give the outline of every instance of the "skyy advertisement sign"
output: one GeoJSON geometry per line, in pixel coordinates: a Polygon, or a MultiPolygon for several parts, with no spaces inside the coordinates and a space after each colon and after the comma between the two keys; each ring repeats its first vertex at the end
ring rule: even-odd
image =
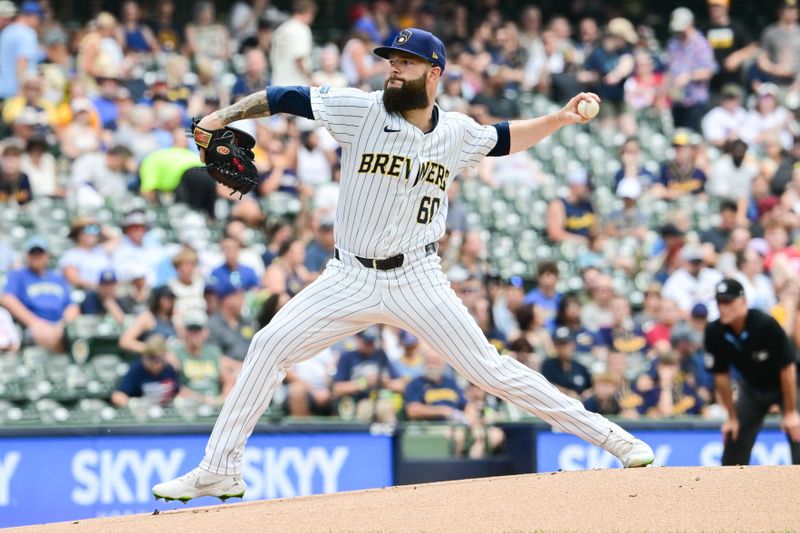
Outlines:
{"type": "MultiPolygon", "coordinates": [[[[212,505],[220,500],[205,497],[188,503],[155,501],[150,491],[154,484],[181,475],[200,464],[207,439],[206,435],[171,435],[163,436],[53,437],[0,438],[0,527],[136,513],[151,513],[156,510],[212,505]]],[[[322,434],[298,434],[252,435],[242,460],[242,475],[248,487],[245,501],[306,495],[389,486],[393,482],[391,437],[361,433],[326,433],[322,434]]]]}

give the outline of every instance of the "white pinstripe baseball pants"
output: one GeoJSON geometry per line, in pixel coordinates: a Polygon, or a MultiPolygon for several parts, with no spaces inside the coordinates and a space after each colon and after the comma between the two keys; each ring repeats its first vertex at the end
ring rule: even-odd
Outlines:
{"type": "Polygon", "coordinates": [[[410,331],[445,357],[449,364],[473,383],[498,397],[516,404],[561,430],[573,434],[595,445],[603,444],[614,424],[598,414],[586,411],[580,402],[563,394],[540,374],[526,367],[511,357],[501,356],[486,339],[479,327],[450,286],[435,255],[424,257],[393,270],[381,271],[364,267],[350,256],[344,255],[341,261],[333,259],[319,278],[293,298],[277,313],[272,322],[254,336],[239,377],[223,406],[208,442],[201,467],[217,474],[239,474],[242,455],[248,438],[267,406],[275,389],[285,376],[285,369],[297,362],[313,357],[335,342],[358,332],[373,324],[390,324],[410,331]]]}

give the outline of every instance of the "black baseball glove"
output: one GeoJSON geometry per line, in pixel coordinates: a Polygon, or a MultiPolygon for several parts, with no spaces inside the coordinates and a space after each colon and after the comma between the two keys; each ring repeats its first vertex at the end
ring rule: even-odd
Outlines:
{"type": "Polygon", "coordinates": [[[254,189],[258,183],[258,173],[253,161],[255,157],[252,149],[255,145],[255,139],[250,135],[236,128],[228,127],[219,130],[209,131],[197,126],[198,119],[193,119],[191,131],[195,142],[198,147],[205,149],[206,170],[214,180],[232,189],[231,195],[236,192],[240,192],[240,198],[254,189]]]}

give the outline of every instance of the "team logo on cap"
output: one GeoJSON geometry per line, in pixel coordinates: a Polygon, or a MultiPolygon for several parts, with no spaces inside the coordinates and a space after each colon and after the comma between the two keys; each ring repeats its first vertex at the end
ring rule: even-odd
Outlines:
{"type": "Polygon", "coordinates": [[[439,56],[435,53],[437,52],[432,52],[432,58],[436,60],[440,59],[439,58],[439,56]]]}
{"type": "Polygon", "coordinates": [[[723,293],[727,292],[728,288],[726,283],[725,282],[721,282],[718,286],[717,288],[717,292],[722,293],[723,293]]]}
{"type": "Polygon", "coordinates": [[[397,45],[398,44],[403,44],[405,43],[411,38],[412,34],[410,30],[404,30],[402,31],[401,31],[396,40],[397,45]]]}

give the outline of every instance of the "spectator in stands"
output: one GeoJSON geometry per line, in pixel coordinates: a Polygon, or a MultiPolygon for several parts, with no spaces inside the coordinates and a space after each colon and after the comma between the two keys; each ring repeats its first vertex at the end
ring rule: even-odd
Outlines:
{"type": "Polygon", "coordinates": [[[20,94],[6,100],[2,111],[3,121],[7,124],[11,124],[18,120],[25,113],[34,113],[37,119],[37,126],[46,129],[52,126],[55,121],[55,108],[53,103],[44,98],[44,85],[43,80],[38,74],[34,73],[23,77],[21,82],[22,86],[20,94]]]}
{"type": "Polygon", "coordinates": [[[758,45],[753,40],[746,27],[737,20],[731,19],[729,12],[730,0],[708,0],[709,23],[705,32],[705,36],[713,50],[718,69],[711,79],[711,89],[715,92],[720,90],[727,83],[741,83],[744,69],[756,55],[758,51],[758,45]]]}
{"type": "Polygon", "coordinates": [[[305,256],[304,265],[310,275],[315,276],[322,272],[330,259],[333,258],[335,245],[333,232],[334,224],[334,219],[331,217],[326,217],[321,220],[315,229],[315,238],[305,247],[305,256]]]}
{"type": "Polygon", "coordinates": [[[267,59],[264,51],[258,48],[252,48],[244,54],[245,65],[244,72],[237,79],[232,89],[232,97],[234,101],[238,99],[263,89],[267,84],[267,59]]]}
{"type": "Polygon", "coordinates": [[[329,86],[333,88],[344,88],[348,86],[348,81],[340,69],[340,52],[337,46],[330,43],[321,49],[319,59],[319,70],[315,71],[312,76],[314,85],[323,86],[329,86]]]}
{"type": "Polygon", "coordinates": [[[780,104],[779,95],[779,88],[774,83],[766,82],[761,84],[756,92],[756,101],[754,107],[748,113],[745,124],[741,132],[741,138],[751,145],[764,148],[771,138],[776,137],[781,147],[788,148],[792,147],[793,133],[797,131],[797,125],[790,112],[780,104]]]}
{"type": "Polygon", "coordinates": [[[119,340],[119,345],[123,350],[141,353],[145,347],[145,341],[151,336],[157,334],[169,339],[176,336],[174,317],[175,294],[167,285],[154,288],[150,296],[147,310],[138,315],[128,328],[124,331],[119,340]]]}
{"type": "Polygon", "coordinates": [[[106,247],[101,243],[102,229],[99,223],[91,217],[77,217],[70,225],[69,238],[75,241],[75,247],[67,250],[62,254],[58,264],[64,276],[69,283],[73,287],[90,291],[96,288],[101,273],[111,267],[111,261],[106,247]]]}
{"type": "Polygon", "coordinates": [[[98,152],[100,148],[100,128],[99,119],[89,98],[82,97],[72,100],[71,105],[72,119],[63,129],[58,132],[59,145],[64,155],[73,160],[85,154],[98,152]]]}
{"type": "Polygon", "coordinates": [[[561,298],[561,294],[556,290],[559,279],[559,273],[558,266],[555,262],[549,261],[541,261],[537,267],[537,282],[536,287],[526,294],[523,301],[524,305],[534,305],[535,311],[541,322],[548,330],[552,330],[561,298]]]}
{"type": "Polygon", "coordinates": [[[391,394],[382,393],[385,391],[402,393],[406,383],[398,374],[383,350],[375,346],[381,336],[376,325],[357,334],[357,350],[342,353],[338,362],[332,390],[334,399],[338,404],[339,415],[353,417],[361,421],[378,421],[386,423],[394,422],[396,418],[391,394]]]}
{"type": "Polygon", "coordinates": [[[156,4],[155,11],[155,15],[150,23],[153,33],[158,41],[160,48],[165,52],[171,53],[177,51],[181,48],[184,31],[182,25],[175,18],[175,4],[173,0],[161,0],[156,4]]]}
{"type": "Polygon", "coordinates": [[[609,373],[603,373],[593,376],[593,385],[590,396],[584,400],[584,405],[587,410],[601,414],[605,416],[617,416],[621,414],[622,410],[619,399],[620,391],[620,380],[616,375],[609,373]]]}
{"type": "Polygon", "coordinates": [[[584,168],[575,168],[567,174],[567,181],[569,188],[569,194],[564,198],[557,198],[550,201],[547,211],[547,237],[553,243],[559,243],[567,241],[574,241],[580,243],[586,243],[590,234],[596,230],[596,219],[594,207],[589,194],[588,181],[588,174],[584,168]]]}
{"type": "Polygon", "coordinates": [[[276,28],[273,34],[270,56],[270,63],[272,67],[272,85],[309,85],[312,80],[312,74],[310,60],[313,42],[310,26],[316,17],[317,7],[313,1],[307,0],[299,0],[294,3],[291,18],[276,28]]]}
{"type": "Polygon", "coordinates": [[[89,209],[100,207],[107,199],[113,202],[119,202],[126,196],[128,188],[128,173],[133,170],[132,155],[131,151],[125,146],[113,146],[108,152],[87,153],[79,157],[72,165],[70,183],[70,192],[79,207],[89,209]]]}
{"type": "Polygon", "coordinates": [[[195,64],[210,62],[213,66],[215,72],[220,73],[224,67],[224,62],[228,61],[230,54],[229,45],[230,41],[227,28],[223,25],[216,22],[216,14],[213,2],[203,1],[194,5],[194,21],[186,26],[185,33],[186,50],[195,64]]]}
{"type": "Polygon", "coordinates": [[[744,290],[749,309],[758,309],[769,314],[777,302],[773,285],[769,277],[764,274],[764,259],[758,251],[748,248],[738,254],[736,260],[737,271],[732,277],[741,283],[744,290]]]}
{"type": "Polygon", "coordinates": [[[34,343],[50,351],[60,353],[64,351],[64,328],[79,315],[79,307],[72,302],[70,290],[66,281],[60,274],[47,269],[50,257],[48,242],[42,236],[31,236],[24,245],[27,255],[26,267],[10,272],[0,303],[11,313],[15,320],[25,327],[24,340],[26,344],[34,343]]]}
{"type": "Polygon", "coordinates": [[[784,87],[794,84],[800,71],[800,58],[798,58],[798,43],[800,39],[800,24],[798,24],[798,8],[796,0],[787,0],[782,2],[779,8],[777,21],[763,30],[760,41],[760,52],[757,60],[758,68],[769,77],[773,83],[784,87]]]}
{"type": "Polygon", "coordinates": [[[423,374],[423,359],[422,354],[430,348],[421,346],[418,338],[405,330],[401,330],[398,338],[402,352],[399,358],[394,360],[393,364],[399,376],[407,381],[409,381],[423,374]]]}
{"type": "Polygon", "coordinates": [[[637,118],[660,118],[661,111],[670,109],[671,102],[667,93],[665,73],[655,70],[653,55],[649,50],[635,50],[634,55],[634,73],[623,83],[625,103],[637,118]]]}
{"type": "Polygon", "coordinates": [[[686,130],[678,130],[673,137],[672,144],[674,151],[674,157],[662,164],[661,169],[660,184],[653,190],[654,196],[669,200],[673,200],[688,194],[698,195],[704,192],[706,177],[705,173],[698,167],[691,133],[686,130]]]}
{"type": "Polygon", "coordinates": [[[147,216],[143,210],[135,209],[126,214],[122,225],[123,237],[112,252],[112,263],[115,270],[123,271],[128,265],[141,264],[147,267],[147,280],[149,284],[154,285],[156,280],[156,267],[163,257],[163,249],[155,239],[148,236],[149,223],[147,216]]]}
{"type": "Polygon", "coordinates": [[[44,12],[38,2],[31,0],[26,0],[21,6],[14,22],[4,28],[0,34],[0,69],[3,73],[0,83],[0,100],[4,100],[17,95],[23,77],[36,72],[39,56],[37,37],[37,30],[43,18],[44,12]]]}
{"type": "Polygon", "coordinates": [[[65,194],[60,182],[60,178],[57,174],[56,159],[49,151],[50,147],[44,136],[39,135],[28,139],[24,152],[21,158],[21,171],[28,176],[33,196],[61,197],[65,194]]]}
{"type": "Polygon", "coordinates": [[[172,259],[172,263],[178,275],[167,284],[175,295],[174,314],[174,322],[179,326],[185,326],[184,317],[192,310],[205,312],[206,304],[204,294],[205,283],[198,267],[198,256],[196,251],[188,246],[184,246],[172,259]]]}
{"type": "Polygon", "coordinates": [[[326,416],[332,413],[332,399],[331,390],[332,376],[335,371],[335,364],[336,358],[334,352],[329,348],[314,357],[292,365],[286,372],[286,381],[288,385],[288,398],[287,403],[290,416],[326,416]]]}
{"type": "Polygon", "coordinates": [[[657,378],[651,389],[644,391],[638,391],[642,398],[642,402],[638,409],[640,413],[653,418],[665,418],[690,414],[699,414],[704,403],[697,390],[688,381],[679,379],[680,366],[678,356],[673,352],[660,355],[656,366],[657,378]]]}
{"type": "Polygon", "coordinates": [[[636,205],[642,191],[642,187],[638,179],[625,177],[617,185],[616,195],[623,201],[623,206],[609,215],[606,222],[604,234],[608,237],[615,238],[635,237],[640,240],[645,239],[648,229],[648,222],[646,217],[636,205]]]}
{"type": "Polygon", "coordinates": [[[187,204],[192,210],[203,212],[210,220],[216,220],[216,213],[215,209],[218,196],[218,185],[210,176],[204,167],[190,167],[181,175],[179,184],[175,190],[175,202],[187,204]]]}
{"type": "Polygon", "coordinates": [[[177,146],[166,148],[151,149],[146,151],[147,155],[142,159],[139,169],[141,195],[152,201],[157,201],[156,193],[169,193],[175,191],[178,187],[185,174],[189,169],[202,166],[202,163],[196,153],[185,146],[185,140],[181,139],[183,146],[177,146]]]}
{"type": "Polygon", "coordinates": [[[644,300],[641,309],[634,314],[634,322],[641,327],[645,334],[650,330],[658,319],[661,303],[661,293],[662,287],[660,283],[656,282],[649,282],[644,291],[644,300]]]}
{"type": "Polygon", "coordinates": [[[283,244],[292,238],[293,234],[293,226],[287,221],[279,219],[270,226],[267,232],[267,245],[262,257],[263,262],[265,267],[269,267],[278,256],[279,250],[283,244]]]}
{"type": "Polygon", "coordinates": [[[124,60],[124,52],[119,37],[118,23],[115,17],[107,12],[102,12],[89,24],[89,29],[80,40],[76,67],[80,78],[90,86],[96,80],[100,83],[100,78],[119,79],[126,75],[127,66],[124,60]]]}
{"type": "Polygon", "coordinates": [[[553,339],[556,357],[546,359],[542,364],[541,371],[543,376],[565,394],[579,400],[584,393],[591,390],[592,384],[592,378],[587,368],[574,359],[575,346],[568,328],[556,328],[553,339]]]}
{"type": "Polygon", "coordinates": [[[508,339],[516,338],[519,334],[519,325],[516,319],[516,314],[520,308],[524,305],[524,282],[522,278],[518,276],[512,276],[500,287],[498,292],[492,300],[493,301],[492,312],[496,325],[508,339]]]}
{"type": "Polygon", "coordinates": [[[12,145],[8,145],[3,150],[0,159],[0,203],[8,204],[9,203],[23,205],[31,201],[33,197],[32,188],[28,176],[21,169],[21,157],[23,152],[18,146],[12,145]]]}
{"type": "Polygon", "coordinates": [[[305,255],[305,247],[300,240],[289,240],[282,244],[278,256],[265,271],[262,284],[267,291],[272,294],[285,292],[290,296],[294,296],[311,281],[312,277],[304,265],[305,255]]]}
{"type": "Polygon", "coordinates": [[[125,146],[131,150],[134,161],[139,164],[146,155],[164,147],[160,142],[156,121],[155,109],[148,104],[136,104],[129,114],[126,121],[119,124],[114,136],[114,143],[125,146]]]}
{"type": "Polygon", "coordinates": [[[701,120],[709,100],[709,82],[717,67],[711,47],[705,37],[694,27],[694,14],[687,7],[678,7],[672,13],[670,21],[670,29],[674,36],[667,44],[669,75],[669,90],[673,96],[672,109],[675,126],[689,128],[700,132],[701,120]]]}
{"type": "Polygon", "coordinates": [[[117,278],[113,270],[109,269],[105,269],[99,275],[96,285],[96,289],[87,293],[84,299],[80,304],[80,311],[81,315],[108,316],[121,325],[125,318],[124,303],[117,295],[117,291],[118,287],[117,278]]]}
{"type": "Polygon", "coordinates": [[[459,251],[457,265],[466,271],[469,276],[482,281],[486,275],[489,267],[485,258],[486,252],[484,238],[479,231],[467,231],[464,235],[459,251]]]}
{"type": "Polygon", "coordinates": [[[254,270],[240,262],[241,248],[241,244],[237,239],[230,237],[224,237],[221,242],[221,248],[224,258],[224,263],[211,272],[211,281],[213,284],[222,283],[232,283],[243,290],[247,291],[259,286],[259,280],[254,270]]]}
{"type": "MultiPolygon", "coordinates": [[[[638,36],[631,22],[624,18],[618,17],[610,20],[604,32],[600,45],[594,49],[584,62],[583,68],[590,75],[581,79],[588,81],[602,99],[603,103],[601,118],[618,118],[623,114],[624,92],[624,84],[626,80],[634,71],[634,60],[631,49],[632,45],[638,42],[638,36]]],[[[606,120],[603,126],[608,127],[614,127],[617,123],[606,120]]]]}
{"type": "Polygon", "coordinates": [[[571,292],[563,295],[559,302],[558,309],[553,326],[552,331],[559,328],[567,328],[575,345],[576,354],[583,355],[591,354],[595,345],[595,333],[588,330],[581,322],[581,303],[576,293],[571,292]]]}
{"type": "Polygon", "coordinates": [[[601,328],[598,332],[595,342],[601,354],[601,359],[607,359],[607,352],[614,351],[643,358],[649,348],[645,333],[633,320],[630,303],[627,297],[617,295],[611,300],[611,308],[613,319],[610,326],[601,328]]]}
{"type": "Polygon", "coordinates": [[[374,55],[369,52],[377,45],[366,32],[354,30],[342,49],[341,60],[341,69],[348,86],[370,89],[378,89],[382,87],[382,80],[386,68],[383,62],[376,61],[374,55]]]}
{"type": "Polygon", "coordinates": [[[211,405],[220,405],[224,399],[222,395],[222,383],[220,365],[222,354],[217,344],[207,342],[209,337],[208,318],[204,310],[192,309],[184,314],[183,323],[185,331],[181,342],[174,347],[174,355],[179,363],[178,368],[181,387],[180,396],[211,405]]]}
{"type": "Polygon", "coordinates": [[[680,267],[682,263],[680,254],[685,242],[685,232],[672,223],[667,223],[660,228],[661,240],[658,247],[652,252],[653,256],[647,264],[646,269],[653,274],[657,282],[662,283],[676,270],[680,267]]]}
{"type": "Polygon", "coordinates": [[[254,323],[243,316],[243,311],[245,296],[244,283],[242,279],[234,275],[229,278],[223,278],[214,285],[219,304],[218,312],[209,318],[210,342],[218,345],[224,356],[220,363],[222,375],[223,394],[227,395],[239,374],[253,336],[256,330],[254,323]]]}
{"type": "Polygon", "coordinates": [[[703,232],[700,238],[702,243],[710,243],[713,247],[716,253],[720,253],[727,245],[733,231],[737,226],[737,215],[739,207],[735,201],[727,200],[720,203],[720,220],[719,224],[703,232]]]}
{"type": "Polygon", "coordinates": [[[176,370],[167,360],[168,352],[166,338],[161,335],[154,335],[149,337],[142,350],[142,356],[133,363],[126,374],[121,379],[111,397],[112,404],[119,408],[127,407],[131,398],[142,398],[146,401],[161,405],[168,405],[180,391],[180,383],[176,370]]]}
{"type": "Polygon", "coordinates": [[[613,321],[613,315],[611,309],[611,302],[615,294],[611,278],[604,274],[597,277],[595,284],[588,288],[590,299],[583,307],[580,315],[582,324],[591,331],[597,331],[601,328],[610,326],[613,321]]]}
{"type": "Polygon", "coordinates": [[[716,285],[723,277],[721,273],[715,269],[705,266],[704,253],[701,246],[694,244],[687,244],[682,251],[682,258],[684,262],[684,266],[673,273],[665,282],[662,292],[662,297],[674,300],[677,304],[684,318],[688,319],[690,311],[695,304],[702,303],[707,306],[711,319],[716,318],[717,314],[716,302],[714,298],[714,289],[716,285]]]}
{"type": "Polygon", "coordinates": [[[150,269],[146,265],[140,264],[127,265],[120,271],[119,278],[126,281],[122,284],[121,295],[121,304],[126,314],[138,314],[143,312],[148,309],[151,292],[151,286],[147,283],[147,278],[150,269]]]}
{"type": "Polygon", "coordinates": [[[530,363],[537,367],[542,363],[540,362],[555,352],[551,336],[536,313],[533,305],[522,305],[516,313],[516,318],[519,325],[519,339],[525,339],[525,345],[529,347],[533,355],[530,360],[526,364],[530,363]]]}
{"type": "Polygon", "coordinates": [[[714,267],[725,276],[732,275],[737,270],[736,263],[738,255],[747,249],[752,236],[749,230],[745,227],[737,227],[731,232],[731,236],[722,252],[718,256],[714,267]]]}
{"type": "Polygon", "coordinates": [[[122,10],[122,22],[118,28],[119,35],[117,40],[123,43],[125,50],[129,53],[147,55],[157,52],[160,47],[158,41],[150,28],[141,22],[141,9],[137,1],[129,0],[123,3],[122,10]]]}
{"type": "Polygon", "coordinates": [[[404,400],[406,416],[409,420],[429,420],[465,422],[466,418],[464,411],[466,404],[466,399],[462,390],[453,378],[448,376],[446,371],[447,366],[442,356],[433,350],[426,347],[424,351],[422,374],[408,382],[404,392],[404,400]]]}
{"type": "Polygon", "coordinates": [[[729,83],[722,87],[720,95],[721,99],[720,104],[709,111],[702,120],[702,131],[705,139],[710,143],[718,147],[722,147],[731,141],[741,138],[743,130],[748,118],[748,113],[742,105],[743,99],[743,91],[737,83],[729,83]]]}
{"type": "Polygon", "coordinates": [[[641,156],[641,148],[639,140],[635,137],[627,137],[620,148],[621,169],[615,174],[614,181],[615,187],[619,190],[619,183],[625,178],[632,178],[639,182],[642,189],[646,189],[652,184],[659,180],[655,175],[642,165],[641,156]]]}
{"type": "Polygon", "coordinates": [[[505,441],[505,435],[502,428],[492,425],[500,421],[500,415],[496,408],[497,402],[492,403],[487,395],[481,388],[469,383],[467,387],[465,395],[467,403],[464,409],[470,431],[467,439],[473,441],[469,448],[468,456],[472,459],[480,459],[489,453],[494,454],[500,451],[505,441]]]}

